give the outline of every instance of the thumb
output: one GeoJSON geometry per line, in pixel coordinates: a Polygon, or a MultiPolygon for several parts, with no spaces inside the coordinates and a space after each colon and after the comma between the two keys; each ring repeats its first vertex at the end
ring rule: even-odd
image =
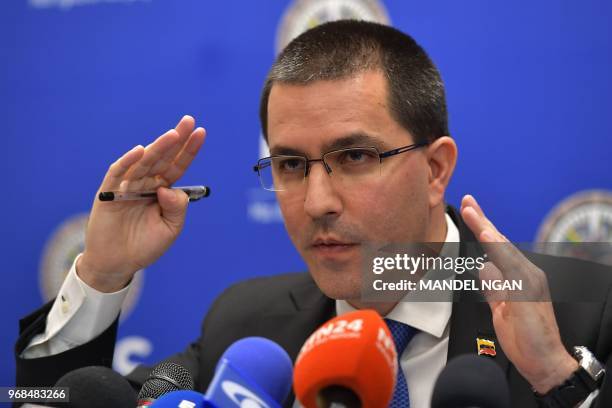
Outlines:
{"type": "Polygon", "coordinates": [[[162,216],[169,225],[177,229],[181,228],[184,222],[188,201],[188,197],[186,193],[179,189],[172,189],[161,187],[157,189],[158,202],[162,211],[162,216]]]}

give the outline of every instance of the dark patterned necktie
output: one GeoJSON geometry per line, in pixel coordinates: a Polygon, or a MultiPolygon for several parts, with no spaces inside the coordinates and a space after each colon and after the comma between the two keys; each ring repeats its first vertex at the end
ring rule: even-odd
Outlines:
{"type": "Polygon", "coordinates": [[[406,379],[400,364],[400,359],[403,352],[411,340],[417,332],[417,330],[411,326],[391,319],[384,319],[392,335],[395,345],[397,353],[398,363],[397,379],[392,400],[389,405],[390,408],[409,408],[410,406],[409,393],[406,379]]]}

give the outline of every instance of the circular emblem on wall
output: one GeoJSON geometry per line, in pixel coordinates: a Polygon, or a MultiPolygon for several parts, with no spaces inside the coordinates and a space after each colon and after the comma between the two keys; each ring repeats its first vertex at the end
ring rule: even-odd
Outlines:
{"type": "Polygon", "coordinates": [[[587,190],[575,194],[560,202],[545,218],[538,231],[536,239],[544,252],[557,255],[583,258],[612,265],[612,258],[611,245],[589,245],[588,243],[612,243],[612,192],[603,190],[587,190]],[[575,243],[587,243],[582,245],[570,245],[575,243]]]}
{"type": "Polygon", "coordinates": [[[288,7],[283,16],[277,33],[276,46],[276,52],[278,53],[294,38],[303,32],[325,22],[345,19],[351,19],[371,21],[389,25],[390,21],[387,13],[382,3],[377,0],[296,0],[288,7]]]}
{"type": "MultiPolygon", "coordinates": [[[[88,213],[83,213],[72,216],[59,225],[45,244],[39,270],[39,278],[41,294],[45,302],[55,298],[77,255],[83,251],[85,246],[85,234],[88,217],[88,213]]],[[[121,320],[126,318],[136,304],[143,281],[143,270],[139,270],[135,275],[122,307],[121,320]]]]}

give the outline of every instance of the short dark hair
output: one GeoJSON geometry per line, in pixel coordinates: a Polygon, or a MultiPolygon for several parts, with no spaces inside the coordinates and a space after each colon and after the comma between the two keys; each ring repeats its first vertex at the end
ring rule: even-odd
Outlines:
{"type": "Polygon", "coordinates": [[[392,27],[370,22],[351,20],[341,20],[322,24],[301,34],[290,42],[277,58],[266,79],[260,101],[260,118],[264,137],[268,141],[268,102],[273,83],[300,84],[306,85],[317,80],[330,80],[346,78],[368,70],[381,70],[387,79],[389,94],[389,103],[391,116],[414,136],[416,142],[431,141],[441,136],[449,134],[444,85],[437,69],[424,50],[411,37],[392,27]]]}

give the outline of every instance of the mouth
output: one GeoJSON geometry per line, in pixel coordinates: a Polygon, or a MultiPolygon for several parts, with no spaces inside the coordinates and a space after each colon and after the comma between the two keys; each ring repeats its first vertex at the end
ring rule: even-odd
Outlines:
{"type": "Polygon", "coordinates": [[[347,242],[332,238],[318,238],[312,243],[311,248],[314,253],[320,256],[327,257],[337,256],[349,253],[359,246],[359,243],[347,242]]]}

